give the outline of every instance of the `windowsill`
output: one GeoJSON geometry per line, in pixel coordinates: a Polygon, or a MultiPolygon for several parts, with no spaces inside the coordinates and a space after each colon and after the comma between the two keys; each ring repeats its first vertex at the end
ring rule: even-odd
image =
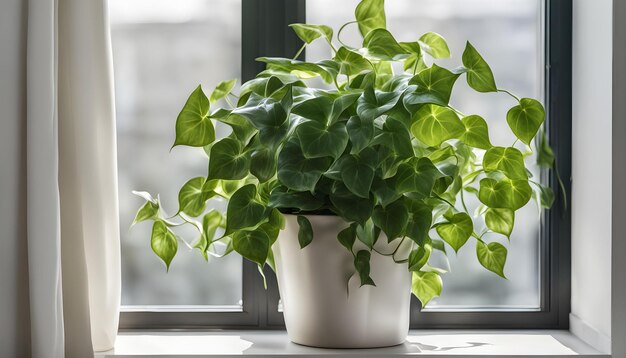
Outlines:
{"type": "Polygon", "coordinates": [[[207,356],[211,357],[237,355],[246,355],[254,357],[288,356],[325,356],[329,357],[342,356],[362,357],[403,356],[439,357],[443,356],[470,357],[493,356],[498,357],[517,356],[542,356],[565,357],[569,356],[588,357],[609,357],[611,355],[600,353],[567,331],[547,330],[412,330],[404,345],[385,348],[361,350],[320,349],[298,345],[290,342],[285,331],[241,331],[145,331],[121,332],[118,336],[115,350],[97,353],[95,358],[115,357],[158,356],[162,357],[207,356]]]}

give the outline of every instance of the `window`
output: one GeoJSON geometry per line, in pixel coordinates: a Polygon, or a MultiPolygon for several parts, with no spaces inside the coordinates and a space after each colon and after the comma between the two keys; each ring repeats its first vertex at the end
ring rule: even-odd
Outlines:
{"type": "MultiPolygon", "coordinates": [[[[204,263],[196,252],[180,252],[168,274],[149,250],[149,225],[126,231],[138,202],[128,194],[138,188],[162,193],[165,202],[176,203],[176,194],[167,190],[205,171],[203,158],[198,163],[182,149],[168,150],[173,138],[173,122],[188,92],[200,82],[209,89],[220,80],[230,78],[250,79],[264,67],[253,59],[261,55],[293,57],[301,44],[286,25],[295,22],[323,23],[336,28],[353,18],[353,10],[359,0],[334,1],[328,0],[218,0],[181,0],[175,4],[162,0],[155,2],[110,0],[118,106],[118,137],[122,234],[123,300],[122,327],[249,326],[281,327],[282,323],[276,281],[268,269],[268,290],[264,288],[255,266],[233,256],[204,263]]],[[[548,114],[547,128],[550,140],[557,153],[561,176],[570,177],[570,69],[571,3],[552,0],[508,0],[496,3],[485,0],[387,0],[386,7],[388,25],[400,40],[410,40],[429,30],[441,33],[449,42],[454,57],[446,65],[460,64],[460,56],[465,40],[471,40],[490,63],[500,87],[509,89],[524,96],[543,98],[548,114]]],[[[449,257],[451,272],[445,275],[444,295],[421,313],[416,301],[412,311],[413,327],[566,327],[569,308],[569,212],[558,202],[553,209],[540,217],[536,208],[530,204],[518,213],[516,230],[511,239],[507,267],[508,281],[497,280],[479,266],[470,246],[449,257]],[[473,273],[461,277],[454,272],[473,273]]],[[[456,85],[458,108],[483,115],[495,128],[491,134],[495,143],[512,143],[504,117],[512,102],[501,94],[478,94],[467,89],[463,80],[456,85]]],[[[328,50],[321,41],[308,47],[304,56],[310,61],[327,55],[328,50]]],[[[348,26],[341,36],[344,42],[358,44],[356,26],[348,26]]],[[[556,189],[556,179],[533,167],[533,174],[556,189]]]]}

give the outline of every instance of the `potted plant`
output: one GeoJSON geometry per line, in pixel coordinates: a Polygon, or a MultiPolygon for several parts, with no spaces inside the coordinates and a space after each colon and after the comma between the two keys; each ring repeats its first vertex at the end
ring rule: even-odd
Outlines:
{"type": "Polygon", "coordinates": [[[200,86],[191,93],[176,121],[175,145],[202,147],[208,159],[208,174],[185,182],[178,195],[179,210],[172,218],[163,212],[159,200],[144,192],[136,193],[147,199],[136,215],[135,222],[153,220],[151,247],[168,268],[177,251],[179,238],[169,229],[173,226],[191,223],[200,233],[194,245],[206,260],[209,255],[223,256],[234,251],[260,266],[269,265],[277,274],[288,334],[295,343],[324,347],[378,347],[403,343],[409,330],[410,291],[425,305],[442,292],[441,270],[428,264],[433,249],[445,252],[447,246],[457,251],[472,239],[480,265],[502,277],[508,250],[499,241],[487,242],[482,238],[487,231],[510,237],[516,212],[534,196],[543,209],[551,206],[554,196],[551,189],[533,181],[525,163],[534,140],[539,165],[552,168],[555,159],[541,129],[546,113],[538,100],[518,97],[498,87],[488,64],[468,41],[462,54],[463,67],[451,71],[435,63],[451,54],[443,37],[430,31],[413,42],[398,42],[386,28],[383,0],[362,0],[355,10],[356,24],[364,40],[359,48],[335,44],[332,29],[323,25],[297,24],[290,25],[306,46],[313,41],[326,41],[334,56],[314,63],[282,58],[259,58],[267,68],[241,87],[238,96],[232,93],[236,80],[221,82],[207,98],[200,86]],[[487,121],[477,115],[466,115],[449,105],[454,84],[461,76],[477,92],[502,92],[515,102],[505,119],[518,140],[509,147],[493,146],[489,138],[487,121]],[[217,196],[228,201],[226,213],[206,209],[206,201],[217,196]],[[473,216],[464,204],[467,196],[477,197],[483,207],[473,216]],[[228,136],[216,140],[214,123],[220,122],[233,129],[228,136]],[[310,78],[320,78],[332,88],[314,88],[307,85],[310,78]],[[487,230],[479,233],[474,230],[476,220],[484,221],[487,230]],[[395,74],[393,64],[401,64],[405,70],[395,74]],[[221,108],[212,108],[217,102],[226,104],[221,108]]]}

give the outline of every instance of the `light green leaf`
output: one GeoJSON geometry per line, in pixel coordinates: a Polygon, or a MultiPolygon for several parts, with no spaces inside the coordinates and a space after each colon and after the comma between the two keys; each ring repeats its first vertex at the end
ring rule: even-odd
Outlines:
{"type": "Polygon", "coordinates": [[[297,222],[299,226],[298,236],[298,240],[301,248],[304,248],[312,242],[313,238],[313,230],[310,221],[304,216],[297,216],[297,222]]]}
{"type": "Polygon", "coordinates": [[[513,147],[493,147],[487,151],[483,158],[483,167],[486,172],[500,171],[509,178],[512,179],[526,180],[528,177],[522,153],[517,149],[513,147]]]}
{"type": "Polygon", "coordinates": [[[510,238],[514,225],[515,213],[513,210],[504,208],[488,208],[485,214],[485,222],[487,227],[494,232],[502,234],[510,238]]]}
{"type": "Polygon", "coordinates": [[[411,127],[411,131],[416,138],[425,144],[432,147],[438,146],[443,142],[450,139],[457,138],[465,132],[465,127],[454,111],[448,108],[434,105],[425,105],[417,111],[413,117],[414,124],[411,127]]]}
{"type": "Polygon", "coordinates": [[[537,163],[540,167],[549,168],[553,168],[555,160],[555,156],[553,151],[548,142],[547,135],[546,137],[545,131],[541,131],[540,135],[535,143],[536,143],[537,153],[537,163]]]}
{"type": "Polygon", "coordinates": [[[530,145],[531,140],[534,138],[541,125],[545,119],[545,111],[541,103],[533,99],[527,98],[522,98],[517,106],[512,107],[507,113],[507,122],[515,135],[524,143],[530,145]]]}
{"type": "Polygon", "coordinates": [[[208,174],[209,179],[220,179],[237,180],[242,179],[247,176],[250,165],[250,158],[248,153],[244,152],[240,142],[234,139],[226,137],[214,144],[211,149],[210,153],[208,174]]]}
{"type": "Polygon", "coordinates": [[[209,116],[209,101],[199,85],[191,94],[177,118],[176,123],[176,138],[173,146],[181,145],[185,145],[197,147],[201,147],[212,143],[215,139],[215,130],[212,122],[209,116]]]}
{"type": "Polygon", "coordinates": [[[282,58],[272,57],[260,57],[255,60],[267,63],[267,69],[276,73],[290,74],[302,79],[308,79],[320,76],[326,83],[332,83],[338,71],[338,68],[334,68],[320,64],[282,58]]]}
{"type": "Polygon", "coordinates": [[[422,50],[430,55],[434,58],[450,58],[450,51],[447,44],[445,39],[440,35],[436,33],[432,32],[427,32],[421,36],[418,42],[421,46],[422,50]]]}
{"type": "Polygon", "coordinates": [[[360,54],[354,51],[348,49],[342,46],[338,49],[334,59],[340,66],[339,73],[351,76],[355,75],[368,70],[372,70],[372,67],[368,61],[360,54]]]}
{"type": "Polygon", "coordinates": [[[232,79],[234,80],[229,80],[220,82],[213,91],[210,96],[210,103],[214,104],[215,103],[219,100],[227,96],[231,91],[236,83],[237,79],[232,79]]]}
{"type": "Polygon", "coordinates": [[[154,220],[158,218],[159,209],[159,205],[157,201],[153,201],[147,200],[143,206],[138,210],[135,217],[133,221],[133,225],[140,222],[148,220],[154,220]]]}
{"type": "Polygon", "coordinates": [[[476,250],[478,259],[482,266],[504,278],[506,278],[503,272],[507,256],[507,249],[502,245],[500,243],[494,242],[487,244],[481,241],[477,241],[476,246],[476,250]]]}
{"type": "Polygon", "coordinates": [[[370,31],[364,38],[363,43],[363,47],[367,49],[366,56],[374,59],[386,61],[397,61],[408,57],[409,53],[398,43],[390,32],[385,29],[380,28],[370,31]]]}
{"type": "Polygon", "coordinates": [[[171,262],[177,252],[178,242],[176,237],[170,230],[162,220],[156,220],[153,225],[151,239],[151,247],[154,253],[160,258],[161,258],[166,265],[166,269],[168,270],[171,262]]]}
{"type": "Polygon", "coordinates": [[[362,0],[355,9],[355,17],[358,23],[358,27],[361,34],[364,38],[372,29],[382,28],[386,28],[386,18],[384,8],[384,0],[362,0]]]}
{"type": "Polygon", "coordinates": [[[412,292],[420,301],[423,309],[433,298],[441,296],[441,293],[443,284],[441,278],[438,273],[434,272],[413,272],[412,277],[412,287],[411,285],[412,292]]]}
{"type": "Polygon", "coordinates": [[[301,144],[302,152],[306,158],[332,157],[339,158],[345,149],[349,139],[344,122],[337,122],[327,127],[326,125],[315,121],[306,121],[297,127],[296,132],[301,144]]]}
{"type": "Polygon", "coordinates": [[[462,56],[462,61],[466,71],[466,77],[468,85],[475,90],[479,92],[493,92],[497,91],[497,88],[492,71],[487,63],[474,47],[468,41],[462,56]]]}
{"type": "Polygon", "coordinates": [[[207,252],[210,246],[213,241],[215,234],[217,230],[220,226],[222,222],[223,218],[221,213],[214,209],[203,216],[201,225],[202,231],[200,238],[197,243],[194,244],[194,248],[198,248],[205,260],[208,260],[208,256],[207,252]]]}
{"type": "Polygon", "coordinates": [[[447,104],[449,101],[453,87],[460,74],[461,73],[454,73],[433,63],[432,66],[421,71],[410,80],[408,84],[416,85],[418,86],[414,93],[418,95],[423,94],[428,94],[438,97],[440,103],[447,104]]]}
{"type": "Polygon", "coordinates": [[[536,195],[536,199],[541,209],[547,209],[551,208],[553,204],[555,199],[555,195],[553,191],[550,187],[544,186],[540,184],[536,184],[534,188],[536,195]]]}
{"type": "Polygon", "coordinates": [[[402,237],[408,222],[409,216],[407,208],[402,199],[400,199],[383,208],[382,206],[375,206],[372,216],[372,219],[375,225],[381,229],[386,235],[389,242],[390,242],[399,237],[402,237]]]}
{"type": "Polygon", "coordinates": [[[197,177],[188,181],[183,185],[178,194],[179,212],[183,212],[189,216],[196,217],[202,214],[205,209],[205,205],[210,196],[210,191],[205,189],[206,179],[203,177],[197,177]]]}
{"type": "Polygon", "coordinates": [[[465,131],[459,139],[466,144],[473,147],[486,150],[490,149],[492,145],[489,138],[488,131],[488,126],[485,120],[481,117],[477,115],[470,115],[463,118],[462,121],[465,127],[465,131]]]}
{"type": "Polygon", "coordinates": [[[370,276],[370,263],[371,253],[366,250],[360,250],[355,256],[354,261],[354,265],[360,278],[361,286],[367,285],[376,286],[374,282],[370,276]]]}
{"type": "Polygon", "coordinates": [[[449,217],[447,221],[436,225],[436,230],[440,237],[452,247],[456,252],[467,242],[473,231],[473,224],[472,220],[467,213],[461,212],[449,217]]]}
{"type": "Polygon", "coordinates": [[[508,208],[515,211],[524,206],[530,199],[532,195],[532,190],[527,180],[513,180],[505,178],[500,181],[489,178],[485,178],[480,181],[479,198],[482,203],[491,208],[508,208]]]}
{"type": "Polygon", "coordinates": [[[279,154],[278,161],[278,178],[281,183],[290,189],[297,191],[303,191],[307,190],[313,192],[316,184],[321,176],[329,167],[331,163],[331,158],[327,157],[308,159],[304,157],[300,147],[299,141],[293,139],[287,142],[279,154]]]}
{"type": "Polygon", "coordinates": [[[251,231],[236,231],[232,237],[232,241],[234,250],[245,258],[260,265],[263,265],[267,259],[270,248],[270,239],[266,231],[259,228],[251,231]]]}
{"type": "Polygon", "coordinates": [[[299,38],[306,43],[309,44],[319,37],[323,37],[330,43],[332,40],[333,34],[333,30],[329,26],[323,25],[304,24],[300,23],[295,23],[289,25],[294,31],[299,38]]]}
{"type": "Polygon", "coordinates": [[[227,209],[226,236],[237,230],[254,227],[261,223],[266,218],[267,212],[267,208],[256,200],[257,190],[254,184],[249,184],[240,188],[233,194],[228,203],[227,209]]]}

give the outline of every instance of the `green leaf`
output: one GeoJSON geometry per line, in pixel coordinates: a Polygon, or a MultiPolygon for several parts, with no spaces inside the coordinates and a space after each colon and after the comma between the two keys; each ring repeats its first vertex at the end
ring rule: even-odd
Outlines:
{"type": "Polygon", "coordinates": [[[321,208],[324,204],[324,202],[318,199],[308,191],[298,192],[289,191],[285,186],[279,186],[272,191],[269,200],[268,206],[273,208],[296,209],[304,211],[313,211],[321,208]]]}
{"type": "Polygon", "coordinates": [[[425,157],[405,163],[399,165],[395,176],[387,180],[397,193],[413,193],[412,198],[418,199],[430,197],[435,181],[440,175],[438,170],[428,158],[425,157]]]}
{"type": "Polygon", "coordinates": [[[382,28],[386,28],[386,18],[384,8],[384,0],[362,0],[357,6],[355,10],[355,17],[358,23],[358,27],[361,34],[364,38],[372,29],[382,28]]]}
{"type": "Polygon", "coordinates": [[[402,91],[388,92],[384,92],[376,90],[369,86],[363,93],[363,94],[358,100],[356,109],[358,116],[365,120],[372,120],[384,114],[395,106],[402,94],[402,91]]]}
{"type": "Polygon", "coordinates": [[[301,144],[302,152],[306,158],[332,157],[339,158],[345,149],[349,139],[344,122],[337,122],[327,127],[326,125],[316,121],[306,121],[297,127],[296,132],[301,144]]]}
{"type": "Polygon", "coordinates": [[[487,63],[474,47],[467,41],[465,49],[462,55],[462,62],[466,70],[466,77],[468,85],[475,90],[479,92],[493,92],[497,91],[497,88],[492,71],[487,63]]]}
{"type": "Polygon", "coordinates": [[[351,145],[351,154],[355,154],[358,153],[369,145],[372,140],[374,131],[374,126],[373,121],[368,121],[364,120],[360,117],[356,116],[353,116],[347,121],[346,126],[347,132],[349,136],[351,145]]]}
{"type": "Polygon", "coordinates": [[[247,176],[250,165],[250,158],[248,153],[244,152],[240,142],[234,139],[226,137],[215,143],[212,147],[210,153],[208,174],[209,179],[220,179],[237,180],[242,179],[247,176]]]}
{"type": "Polygon", "coordinates": [[[213,117],[217,120],[230,126],[232,130],[232,132],[236,139],[240,141],[243,145],[247,145],[251,138],[256,134],[256,130],[245,117],[237,115],[230,115],[230,114],[223,117],[213,117]]]}
{"type": "Polygon", "coordinates": [[[488,208],[485,214],[485,222],[487,227],[494,232],[502,234],[510,238],[514,225],[515,213],[513,210],[504,208],[488,208]]]}
{"type": "Polygon", "coordinates": [[[219,100],[227,96],[231,91],[236,83],[237,79],[232,79],[234,80],[229,80],[220,82],[213,91],[210,96],[210,103],[214,104],[215,103],[219,100]]]}
{"type": "Polygon", "coordinates": [[[432,207],[419,200],[407,200],[407,204],[409,212],[409,220],[408,220],[405,232],[408,237],[417,244],[423,247],[427,241],[430,241],[428,236],[432,223],[432,207]]]}
{"type": "Polygon", "coordinates": [[[159,205],[157,201],[147,200],[143,206],[138,210],[135,217],[133,221],[133,225],[140,222],[148,220],[154,220],[158,218],[159,209],[159,205]]]}
{"type": "Polygon", "coordinates": [[[270,248],[270,238],[265,230],[259,229],[251,231],[238,231],[233,234],[232,241],[234,250],[245,258],[260,265],[263,265],[267,259],[270,248]]]}
{"type": "Polygon", "coordinates": [[[512,107],[507,113],[507,122],[515,135],[524,143],[530,145],[531,140],[533,139],[545,119],[545,111],[541,103],[533,99],[527,98],[522,98],[517,106],[512,107]]]}
{"type": "Polygon", "coordinates": [[[447,104],[449,101],[453,87],[460,74],[461,73],[454,73],[446,69],[433,64],[431,67],[421,71],[410,80],[408,84],[416,85],[418,86],[414,93],[417,94],[428,94],[438,97],[440,103],[447,104]]]}
{"type": "Polygon", "coordinates": [[[306,43],[309,44],[319,37],[323,37],[330,43],[332,40],[333,34],[333,30],[329,26],[323,25],[304,24],[300,23],[295,23],[289,25],[294,31],[299,38],[306,43]]]}
{"type": "Polygon", "coordinates": [[[413,149],[409,132],[406,126],[398,120],[388,117],[383,124],[382,130],[379,135],[376,136],[372,144],[381,144],[393,150],[395,154],[402,158],[407,158],[414,157],[415,153],[413,149]]]}
{"type": "Polygon", "coordinates": [[[341,158],[338,167],[341,173],[341,177],[345,185],[351,192],[360,197],[365,198],[370,198],[370,191],[374,175],[374,167],[372,166],[376,153],[372,148],[366,148],[366,149],[357,154],[349,154],[341,158]]]}
{"type": "Polygon", "coordinates": [[[524,206],[530,199],[532,195],[532,190],[527,180],[513,180],[505,178],[500,181],[489,178],[485,178],[480,181],[479,199],[482,203],[491,208],[507,208],[515,211],[524,206]]]}
{"type": "Polygon", "coordinates": [[[452,247],[456,252],[467,242],[473,231],[473,224],[472,220],[467,213],[461,212],[450,216],[447,221],[436,225],[436,230],[440,237],[452,247]]]}
{"type": "Polygon", "coordinates": [[[208,250],[210,245],[213,241],[215,234],[217,230],[220,226],[222,222],[223,218],[221,213],[213,209],[203,216],[201,225],[202,231],[200,238],[197,243],[194,244],[194,248],[198,248],[205,260],[208,260],[207,250],[208,250]]]}
{"type": "Polygon", "coordinates": [[[202,214],[205,209],[205,205],[210,196],[210,191],[205,189],[206,179],[203,177],[197,177],[188,181],[183,185],[178,194],[179,212],[183,212],[189,216],[196,217],[202,214]]]}
{"type": "Polygon", "coordinates": [[[540,184],[533,186],[537,189],[535,190],[537,197],[537,201],[541,209],[547,209],[551,208],[553,204],[555,199],[555,195],[553,191],[550,187],[544,186],[540,184]]]}
{"type": "Polygon", "coordinates": [[[481,117],[477,115],[470,115],[463,118],[462,121],[465,127],[465,131],[459,139],[464,143],[468,145],[476,148],[488,150],[492,147],[489,137],[488,132],[488,126],[485,120],[481,117]]]}
{"type": "Polygon", "coordinates": [[[428,245],[418,247],[417,249],[412,250],[409,256],[409,271],[419,271],[428,261],[430,257],[432,251],[432,247],[429,243],[428,245]]]}
{"type": "Polygon", "coordinates": [[[215,140],[215,130],[209,116],[209,101],[199,85],[191,94],[177,118],[176,123],[176,138],[173,146],[181,145],[185,145],[197,147],[201,147],[210,144],[215,140]]]}
{"type": "Polygon", "coordinates": [[[412,292],[420,301],[423,309],[433,298],[441,296],[441,293],[443,284],[441,278],[438,273],[434,272],[413,272],[412,277],[412,292]]]}
{"type": "Polygon", "coordinates": [[[288,129],[287,115],[280,102],[273,102],[270,100],[264,100],[258,104],[250,103],[244,107],[241,107],[233,111],[233,113],[247,118],[253,126],[259,130],[259,139],[261,143],[269,147],[275,147],[282,142],[287,133],[288,129]]]}
{"type": "Polygon", "coordinates": [[[327,83],[332,83],[334,80],[338,71],[338,68],[336,69],[316,63],[312,63],[284,58],[270,57],[260,57],[255,60],[262,62],[266,62],[268,70],[280,72],[297,76],[299,78],[305,79],[314,78],[319,76],[327,83]]]}
{"type": "Polygon", "coordinates": [[[421,36],[418,42],[421,46],[422,50],[430,55],[434,58],[450,58],[450,51],[447,44],[445,39],[440,35],[436,33],[432,32],[427,32],[421,36]]]}
{"type": "Polygon", "coordinates": [[[308,100],[306,100],[293,107],[291,113],[319,123],[325,126],[328,125],[332,113],[333,101],[329,96],[320,95],[319,96],[308,100]]]}
{"type": "Polygon", "coordinates": [[[375,207],[372,215],[372,219],[375,225],[381,229],[386,235],[389,242],[399,237],[404,236],[404,232],[408,222],[409,214],[403,200],[401,199],[392,203],[386,207],[377,206],[375,207]]]}
{"type": "Polygon", "coordinates": [[[536,141],[537,153],[537,163],[540,167],[549,168],[553,168],[555,161],[555,156],[553,151],[549,144],[546,136],[545,131],[541,131],[540,135],[536,141]]]}
{"type": "Polygon", "coordinates": [[[339,64],[339,73],[344,74],[348,76],[352,76],[368,70],[372,70],[372,66],[370,64],[362,55],[357,52],[348,49],[342,46],[338,49],[336,54],[333,60],[339,64]]]}
{"type": "Polygon", "coordinates": [[[482,266],[504,278],[506,278],[503,272],[507,256],[507,249],[502,245],[500,243],[494,242],[487,244],[481,241],[477,241],[476,246],[476,250],[478,259],[482,266]]]}
{"type": "Polygon", "coordinates": [[[336,98],[333,103],[332,108],[330,119],[331,124],[335,123],[339,119],[343,120],[354,112],[353,105],[361,95],[361,92],[348,92],[336,98]],[[341,115],[345,113],[345,117],[341,115]]]}
{"type": "Polygon", "coordinates": [[[267,214],[267,208],[256,200],[257,191],[254,184],[249,184],[240,188],[233,194],[228,203],[227,209],[226,236],[237,230],[253,227],[255,227],[265,219],[267,214]]]}
{"type": "Polygon", "coordinates": [[[176,254],[178,246],[178,242],[176,237],[170,230],[162,220],[156,220],[153,225],[151,239],[151,248],[158,257],[161,258],[166,265],[166,269],[169,270],[170,263],[176,254]]]}
{"type": "Polygon", "coordinates": [[[304,248],[312,242],[313,238],[313,230],[310,221],[304,216],[297,216],[297,222],[299,226],[298,236],[298,240],[301,248],[304,248]]]}
{"type": "Polygon", "coordinates": [[[431,147],[439,146],[443,142],[450,139],[457,138],[465,132],[465,127],[454,111],[448,108],[434,105],[425,105],[417,111],[413,117],[414,122],[411,128],[411,132],[418,140],[431,147]]]}
{"type": "Polygon", "coordinates": [[[370,31],[364,38],[363,43],[363,47],[367,49],[366,56],[385,61],[397,61],[408,57],[409,53],[398,43],[390,32],[385,29],[380,28],[370,31]]]}
{"type": "Polygon", "coordinates": [[[285,144],[278,157],[278,180],[284,185],[290,189],[297,191],[309,191],[313,192],[317,183],[321,176],[330,166],[331,162],[331,158],[327,157],[309,159],[305,158],[302,152],[298,141],[292,139],[285,144]]]}
{"type": "Polygon", "coordinates": [[[347,248],[351,253],[352,251],[352,247],[353,247],[356,240],[356,229],[357,225],[356,223],[352,223],[351,225],[346,228],[340,231],[337,238],[341,245],[342,245],[347,248]]]}
{"type": "Polygon", "coordinates": [[[355,195],[350,191],[346,187],[342,182],[334,182],[329,198],[334,207],[338,215],[349,221],[354,221],[362,223],[368,220],[372,213],[374,204],[372,198],[361,198],[355,195]]]}
{"type": "Polygon", "coordinates": [[[528,177],[522,153],[517,149],[513,147],[493,147],[487,151],[483,158],[483,167],[486,172],[500,171],[511,179],[515,179],[526,180],[528,177]]]}
{"type": "Polygon", "coordinates": [[[277,161],[275,152],[269,148],[263,147],[254,150],[250,157],[250,173],[258,179],[260,183],[264,183],[273,178],[276,173],[276,169],[277,161]]]}
{"type": "Polygon", "coordinates": [[[365,221],[364,223],[358,224],[356,228],[356,232],[357,238],[371,250],[378,239],[380,234],[380,229],[374,225],[373,220],[370,218],[365,221]]]}
{"type": "Polygon", "coordinates": [[[370,276],[370,261],[371,255],[369,251],[365,250],[360,250],[355,256],[354,261],[354,265],[359,276],[361,282],[361,286],[367,285],[376,286],[374,282],[370,276]]]}

